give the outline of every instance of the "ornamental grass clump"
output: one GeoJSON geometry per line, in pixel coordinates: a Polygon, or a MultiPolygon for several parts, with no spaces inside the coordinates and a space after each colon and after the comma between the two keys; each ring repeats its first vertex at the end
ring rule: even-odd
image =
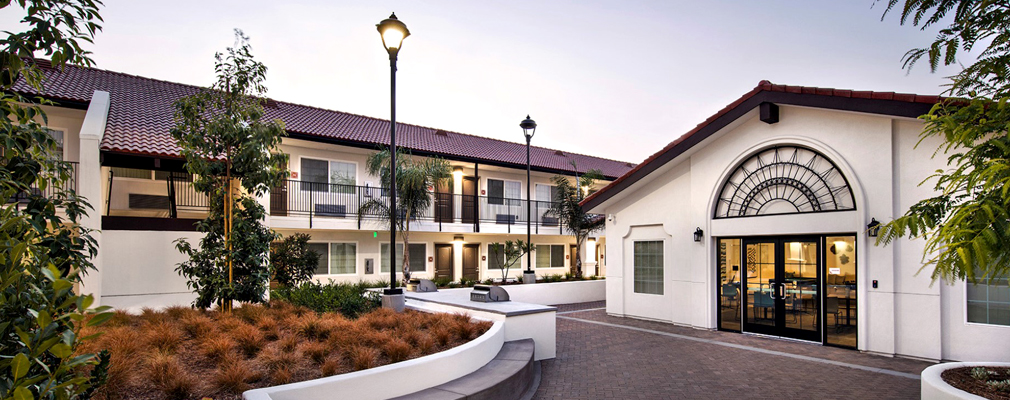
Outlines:
{"type": "Polygon", "coordinates": [[[231,315],[214,311],[174,308],[164,311],[148,310],[139,315],[121,314],[114,327],[84,327],[82,335],[105,332],[80,348],[78,353],[91,353],[107,348],[111,359],[107,384],[92,397],[97,400],[130,399],[153,400],[209,397],[218,400],[238,400],[245,390],[325,377],[384,365],[432,354],[465,343],[467,336],[477,337],[490,326],[489,322],[473,322],[465,315],[432,314],[409,311],[399,314],[380,309],[352,320],[338,313],[317,313],[306,308],[275,301],[268,306],[248,305],[235,309],[231,315]],[[168,317],[169,311],[180,318],[168,317]],[[471,329],[460,324],[471,324],[471,329]]]}

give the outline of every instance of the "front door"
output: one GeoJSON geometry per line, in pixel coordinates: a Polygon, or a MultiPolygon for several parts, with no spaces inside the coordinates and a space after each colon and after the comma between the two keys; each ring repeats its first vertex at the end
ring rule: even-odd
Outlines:
{"type": "Polygon", "coordinates": [[[462,181],[462,223],[474,223],[476,218],[477,210],[477,198],[476,189],[477,185],[475,177],[464,177],[462,181]]]}
{"type": "Polygon", "coordinates": [[[746,289],[743,297],[745,313],[743,331],[816,341],[820,341],[820,316],[819,267],[821,255],[818,238],[757,238],[744,240],[744,263],[743,285],[746,289]]]}
{"type": "Polygon", "coordinates": [[[435,196],[435,214],[436,222],[453,223],[453,208],[452,179],[443,179],[436,185],[435,196]]]}
{"type": "Polygon", "coordinates": [[[435,244],[436,255],[435,258],[435,278],[447,278],[451,281],[455,280],[453,269],[453,250],[451,244],[435,244]]]}
{"type": "Polygon", "coordinates": [[[463,247],[462,274],[464,279],[475,281],[479,280],[479,261],[480,244],[465,244],[463,247]]]}

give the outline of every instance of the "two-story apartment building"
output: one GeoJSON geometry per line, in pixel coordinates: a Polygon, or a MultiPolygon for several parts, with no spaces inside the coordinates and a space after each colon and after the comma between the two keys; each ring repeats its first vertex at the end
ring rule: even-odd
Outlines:
{"type": "MultiPolygon", "coordinates": [[[[95,208],[83,223],[98,230],[99,250],[95,263],[99,270],[86,276],[83,291],[96,294],[101,304],[124,308],[189,303],[194,297],[174,268],[183,259],[172,242],[178,239],[199,240],[193,224],[206,214],[206,198],[193,190],[169,128],[173,127],[173,102],[202,88],[103,70],[70,66],[62,71],[48,69],[45,93],[35,93],[23,86],[25,93],[40,95],[59,104],[48,108],[50,130],[61,143],[65,159],[76,164],[75,187],[95,208]]],[[[522,144],[407,124],[397,124],[398,144],[416,157],[441,157],[452,165],[452,178],[432,189],[435,204],[412,220],[408,259],[415,277],[480,280],[502,277],[497,267],[501,260],[490,254],[488,244],[526,238],[527,207],[532,207],[531,229],[536,250],[533,267],[538,275],[563,274],[575,260],[574,240],[563,231],[556,218],[547,213],[555,191],[549,179],[557,174],[573,177],[590,169],[599,169],[611,181],[635,166],[628,163],[538,147],[531,148],[532,197],[526,197],[526,147],[522,144]]],[[[390,121],[272,100],[266,103],[267,118],[283,119],[288,134],[280,147],[289,157],[290,178],[259,201],[269,210],[268,225],[283,235],[304,232],[312,235],[311,246],[322,255],[314,277],[320,280],[351,281],[388,279],[389,268],[400,265],[403,243],[395,243],[398,260],[389,261],[388,229],[377,215],[358,215],[359,206],[370,200],[386,198],[378,178],[367,172],[364,161],[388,142],[390,121]]],[[[590,240],[582,254],[586,275],[604,274],[603,232],[590,240]]],[[[526,260],[511,270],[509,277],[519,276],[526,260]]]]}

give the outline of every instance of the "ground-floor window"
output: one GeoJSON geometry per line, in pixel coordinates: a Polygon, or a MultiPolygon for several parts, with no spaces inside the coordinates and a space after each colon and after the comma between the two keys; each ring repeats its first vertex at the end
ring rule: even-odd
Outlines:
{"type": "Polygon", "coordinates": [[[663,241],[635,241],[633,257],[634,261],[633,277],[634,279],[634,293],[655,294],[660,295],[664,294],[663,276],[664,258],[663,241]]]}
{"type": "MultiPolygon", "coordinates": [[[[411,243],[409,246],[410,253],[409,258],[409,263],[411,272],[421,272],[426,271],[426,261],[427,257],[426,250],[426,244],[422,243],[411,243]]],[[[389,246],[388,242],[381,244],[381,268],[380,272],[385,273],[390,273],[389,246]]],[[[403,243],[396,243],[396,260],[395,265],[397,265],[398,273],[403,261],[403,243]]]]}
{"type": "Polygon", "coordinates": [[[565,245],[536,245],[536,268],[555,268],[564,267],[565,255],[565,245]]]}
{"type": "Polygon", "coordinates": [[[319,254],[319,261],[313,273],[319,275],[336,274],[352,274],[356,273],[356,264],[357,256],[355,243],[308,243],[309,250],[319,254]]]}
{"type": "Polygon", "coordinates": [[[1008,286],[1008,279],[1004,277],[995,279],[982,279],[976,284],[966,283],[967,297],[967,322],[1000,325],[1010,325],[1010,286],[1008,286]]]}

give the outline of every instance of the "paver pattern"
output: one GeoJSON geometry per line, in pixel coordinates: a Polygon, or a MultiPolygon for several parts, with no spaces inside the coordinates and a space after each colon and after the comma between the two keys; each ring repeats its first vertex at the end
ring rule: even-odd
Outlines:
{"type": "Polygon", "coordinates": [[[542,380],[534,399],[696,399],[910,399],[919,397],[919,380],[711,344],[620,328],[596,325],[578,319],[636,327],[871,367],[916,374],[931,364],[927,362],[865,354],[856,351],[732,333],[692,329],[668,324],[607,316],[604,310],[571,311],[604,307],[603,302],[559,306],[557,325],[557,358],[542,362],[542,380]]]}

